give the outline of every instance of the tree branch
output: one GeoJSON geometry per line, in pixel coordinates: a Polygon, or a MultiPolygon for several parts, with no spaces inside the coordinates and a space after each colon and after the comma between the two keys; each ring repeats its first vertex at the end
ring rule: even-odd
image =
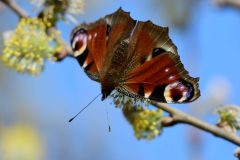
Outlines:
{"type": "Polygon", "coordinates": [[[57,60],[61,60],[64,59],[67,55],[71,57],[73,57],[73,53],[71,47],[61,38],[57,32],[57,29],[54,27],[50,27],[52,28],[48,28],[48,32],[53,35],[54,35],[54,37],[57,43],[61,45],[63,49],[59,52],[54,55],[59,59],[57,60]]]}
{"type": "Polygon", "coordinates": [[[24,17],[28,17],[28,15],[26,11],[24,10],[19,6],[14,2],[16,1],[10,0],[1,0],[3,3],[16,13],[19,17],[24,18],[24,17]]]}
{"type": "Polygon", "coordinates": [[[240,9],[240,1],[238,0],[215,0],[215,4],[216,3],[221,6],[230,6],[240,9]]]}
{"type": "Polygon", "coordinates": [[[225,130],[216,126],[209,124],[205,122],[190,115],[179,110],[169,106],[165,104],[154,102],[156,101],[151,101],[151,105],[152,104],[156,107],[165,111],[169,113],[173,119],[174,120],[170,123],[178,124],[179,123],[188,124],[192,126],[196,127],[207,132],[211,133],[216,136],[224,139],[230,142],[239,146],[240,146],[240,138],[236,135],[231,132],[225,130]]]}
{"type": "MultiPolygon", "coordinates": [[[[49,33],[53,34],[56,41],[58,43],[62,46],[63,46],[63,50],[58,53],[56,53],[57,58],[59,58],[59,60],[63,59],[66,55],[70,56],[74,55],[73,54],[71,47],[59,36],[60,35],[55,33],[57,33],[57,29],[54,27],[50,27],[52,28],[48,28],[48,33],[49,33]]],[[[18,5],[14,2],[16,1],[10,0],[0,0],[13,11],[21,18],[27,18],[28,16],[27,12],[18,5]]]]}

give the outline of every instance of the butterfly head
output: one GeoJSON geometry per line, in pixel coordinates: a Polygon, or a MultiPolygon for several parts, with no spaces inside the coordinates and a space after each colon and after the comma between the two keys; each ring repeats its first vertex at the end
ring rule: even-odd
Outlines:
{"type": "Polygon", "coordinates": [[[111,85],[102,85],[101,91],[102,93],[102,101],[108,97],[115,88],[116,87],[114,87],[111,85]]]}
{"type": "Polygon", "coordinates": [[[87,31],[83,28],[79,28],[75,29],[72,33],[71,40],[71,45],[72,49],[74,52],[74,56],[76,57],[82,54],[87,48],[87,40],[88,36],[87,31]]]}

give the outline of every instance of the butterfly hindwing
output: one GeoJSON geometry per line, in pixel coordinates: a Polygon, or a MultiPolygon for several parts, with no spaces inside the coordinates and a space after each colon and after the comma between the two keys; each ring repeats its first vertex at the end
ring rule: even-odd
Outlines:
{"type": "Polygon", "coordinates": [[[148,61],[129,72],[128,75],[127,80],[123,82],[123,87],[131,93],[136,95],[140,95],[145,98],[162,102],[175,103],[179,103],[191,101],[195,100],[199,95],[198,85],[197,83],[198,79],[190,77],[187,72],[183,67],[179,59],[179,56],[170,52],[165,52],[163,53],[149,61],[148,61]]]}
{"type": "Polygon", "coordinates": [[[177,53],[177,49],[168,36],[168,29],[157,26],[148,21],[149,22],[139,22],[135,28],[129,43],[129,51],[131,56],[132,62],[129,64],[132,65],[131,69],[126,76],[124,81],[122,83],[122,88],[130,94],[136,95],[145,98],[161,102],[176,103],[180,103],[192,101],[199,97],[199,91],[197,81],[199,79],[190,77],[187,72],[184,68],[177,53]]]}

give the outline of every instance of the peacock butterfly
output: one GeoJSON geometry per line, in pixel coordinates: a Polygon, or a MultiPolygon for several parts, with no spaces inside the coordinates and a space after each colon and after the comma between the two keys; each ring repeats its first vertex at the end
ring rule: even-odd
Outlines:
{"type": "Polygon", "coordinates": [[[124,11],[120,8],[115,12],[104,17],[90,24],[83,23],[78,26],[72,31],[71,38],[71,46],[74,52],[74,55],[89,78],[100,83],[101,84],[102,100],[109,96],[114,89],[130,97],[148,99],[166,103],[184,103],[194,101],[200,96],[200,92],[198,88],[198,82],[199,78],[193,78],[189,76],[187,71],[185,70],[177,52],[177,48],[168,36],[168,28],[158,26],[149,21],[144,22],[134,20],[130,17],[130,13],[124,11]]]}

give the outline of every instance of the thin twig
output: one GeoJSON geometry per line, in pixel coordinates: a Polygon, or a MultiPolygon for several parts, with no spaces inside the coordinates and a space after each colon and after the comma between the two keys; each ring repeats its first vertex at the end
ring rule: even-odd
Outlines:
{"type": "Polygon", "coordinates": [[[238,0],[215,0],[215,4],[216,3],[221,6],[230,6],[240,9],[240,1],[238,0]]]}
{"type": "MultiPolygon", "coordinates": [[[[169,113],[173,119],[172,123],[175,124],[181,123],[188,124],[192,126],[196,127],[207,132],[211,133],[216,136],[224,139],[230,142],[239,146],[240,146],[240,138],[236,135],[232,133],[213,125],[207,123],[190,115],[179,110],[171,107],[165,104],[163,104],[152,101],[151,103],[156,107],[161,109],[169,113]]],[[[27,17],[27,16],[26,12],[15,3],[13,2],[15,1],[5,0],[0,0],[3,2],[11,9],[20,17],[27,17]]],[[[58,42],[62,43],[68,53],[72,52],[70,49],[70,47],[60,36],[56,38],[58,42]]],[[[50,32],[56,32],[56,28],[50,28],[50,32]]]]}
{"type": "MultiPolygon", "coordinates": [[[[61,52],[66,52],[67,55],[72,56],[73,54],[71,47],[58,35],[60,34],[57,34],[57,29],[54,27],[50,27],[52,28],[48,28],[48,32],[54,35],[54,37],[57,43],[58,43],[63,47],[63,51],[61,52]]],[[[4,4],[14,11],[16,15],[17,14],[20,18],[27,18],[28,16],[27,12],[23,9],[17,4],[16,5],[15,1],[11,0],[1,0],[4,4]]]]}
{"type": "Polygon", "coordinates": [[[48,32],[52,35],[53,35],[57,43],[61,45],[63,49],[62,50],[61,52],[57,53],[56,52],[57,59],[58,57],[60,61],[61,60],[68,55],[68,56],[73,57],[73,53],[71,47],[61,38],[57,32],[58,32],[56,28],[54,27],[50,27],[49,29],[48,27],[48,32]]]}
{"type": "Polygon", "coordinates": [[[1,0],[3,3],[16,13],[19,17],[24,18],[24,17],[28,17],[28,16],[27,12],[20,7],[20,6],[15,3],[15,1],[11,0],[1,0]]]}
{"type": "Polygon", "coordinates": [[[196,127],[207,132],[211,133],[216,136],[224,139],[239,146],[240,146],[240,138],[236,135],[230,132],[218,127],[214,125],[209,124],[188,114],[183,112],[179,110],[169,106],[165,104],[159,103],[152,101],[152,104],[156,107],[161,109],[169,113],[173,119],[173,123],[177,124],[180,123],[188,124],[192,126],[196,127]]]}

